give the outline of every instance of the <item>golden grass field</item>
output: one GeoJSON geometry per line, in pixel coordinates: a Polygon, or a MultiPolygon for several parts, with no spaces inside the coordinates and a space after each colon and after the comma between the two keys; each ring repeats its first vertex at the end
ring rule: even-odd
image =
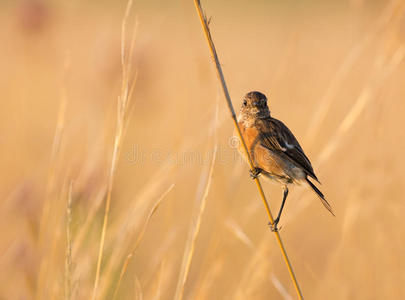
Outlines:
{"type": "MultiPolygon", "coordinates": [[[[126,63],[125,83],[136,75],[133,97],[125,97],[122,86],[121,37],[126,1],[60,1],[21,0],[0,2],[0,100],[1,231],[0,242],[0,299],[91,299],[93,295],[106,200],[111,201],[96,299],[280,299],[296,299],[296,295],[255,185],[249,176],[248,167],[234,148],[233,127],[197,15],[192,1],[135,1],[125,27],[126,55],[133,54],[133,64],[126,63]],[[135,40],[132,52],[129,45],[134,36],[135,40]]],[[[322,184],[321,188],[335,211],[335,219],[326,211],[314,193],[302,186],[292,187],[280,224],[282,236],[305,299],[405,299],[405,262],[404,141],[403,137],[405,109],[405,1],[206,1],[202,3],[211,19],[210,26],[236,111],[246,91],[259,90],[268,96],[272,115],[284,121],[294,133],[309,157],[322,184]]],[[[262,181],[274,215],[278,210],[282,196],[282,187],[262,181]]]]}

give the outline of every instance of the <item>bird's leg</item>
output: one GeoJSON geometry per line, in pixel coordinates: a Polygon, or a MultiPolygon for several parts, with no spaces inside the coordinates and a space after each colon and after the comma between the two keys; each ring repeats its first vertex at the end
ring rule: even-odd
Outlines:
{"type": "Polygon", "coordinates": [[[249,170],[250,176],[253,178],[251,179],[256,179],[258,176],[262,171],[260,168],[255,167],[254,170],[249,170]]]}
{"type": "Polygon", "coordinates": [[[283,198],[281,206],[277,216],[273,224],[269,223],[270,228],[273,232],[278,230],[277,226],[280,220],[280,217],[285,204],[286,199],[288,194],[288,188],[286,184],[284,187],[284,189],[283,198]]]}

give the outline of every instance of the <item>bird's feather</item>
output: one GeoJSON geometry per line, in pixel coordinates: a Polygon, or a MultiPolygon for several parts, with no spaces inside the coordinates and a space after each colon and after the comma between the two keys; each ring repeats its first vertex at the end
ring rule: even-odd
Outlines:
{"type": "Polygon", "coordinates": [[[279,155],[288,157],[292,162],[303,169],[305,173],[314,179],[319,182],[313,170],[311,163],[298,142],[290,130],[280,121],[276,119],[270,117],[264,121],[256,125],[262,127],[259,129],[261,136],[261,142],[264,147],[273,152],[279,155]]]}
{"type": "Polygon", "coordinates": [[[335,216],[331,207],[331,206],[325,198],[322,192],[307,178],[306,179],[307,182],[310,186],[316,193],[319,197],[322,203],[327,210],[334,216],[335,216]]]}

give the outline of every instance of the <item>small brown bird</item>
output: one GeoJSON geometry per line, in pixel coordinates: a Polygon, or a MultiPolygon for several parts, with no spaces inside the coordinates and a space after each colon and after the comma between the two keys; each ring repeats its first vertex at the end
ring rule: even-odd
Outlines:
{"type": "MultiPolygon", "coordinates": [[[[277,181],[284,186],[283,200],[278,214],[271,229],[277,231],[277,227],[288,193],[288,184],[298,184],[303,181],[307,183],[319,197],[326,209],[334,215],[330,205],[326,200],[322,192],[309,180],[308,176],[320,183],[314,172],[311,164],[300,145],[290,130],[280,121],[270,116],[270,111],[267,104],[267,99],[265,95],[256,91],[252,91],[245,95],[238,119],[238,123],[245,141],[254,165],[255,169],[251,174],[252,178],[256,178],[259,174],[263,174],[267,178],[277,181]]],[[[242,145],[239,145],[239,152],[246,158],[247,158],[242,145]]]]}

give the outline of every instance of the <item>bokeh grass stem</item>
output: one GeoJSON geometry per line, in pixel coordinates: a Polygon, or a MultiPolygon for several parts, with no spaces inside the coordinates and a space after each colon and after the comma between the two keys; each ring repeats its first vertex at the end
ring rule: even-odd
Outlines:
{"type": "Polygon", "coordinates": [[[106,200],[100,241],[95,278],[92,295],[92,299],[95,300],[97,296],[97,291],[100,278],[101,266],[105,241],[106,232],[108,224],[108,219],[111,202],[113,182],[115,172],[119,156],[122,139],[126,127],[128,106],[135,82],[136,77],[132,76],[132,60],[135,34],[133,34],[130,46],[129,53],[127,53],[126,44],[126,28],[132,5],[132,0],[128,0],[126,9],[122,24],[121,49],[122,73],[122,82],[121,93],[118,98],[117,107],[117,120],[111,164],[109,172],[107,187],[107,196],[106,200]]]}

